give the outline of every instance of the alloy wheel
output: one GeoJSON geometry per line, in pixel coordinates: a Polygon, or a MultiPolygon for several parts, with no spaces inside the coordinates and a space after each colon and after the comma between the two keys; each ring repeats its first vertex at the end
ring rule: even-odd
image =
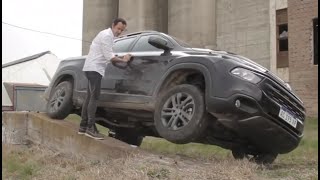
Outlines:
{"type": "Polygon", "coordinates": [[[57,111],[61,106],[63,103],[66,96],[66,94],[65,89],[61,88],[63,89],[58,89],[55,93],[50,101],[50,107],[51,107],[53,111],[57,111]]]}
{"type": "Polygon", "coordinates": [[[195,108],[195,103],[193,98],[190,94],[186,93],[182,93],[180,92],[173,95],[169,98],[167,100],[163,106],[161,113],[161,120],[164,126],[171,130],[178,130],[187,125],[191,120],[194,114],[195,108]]]}

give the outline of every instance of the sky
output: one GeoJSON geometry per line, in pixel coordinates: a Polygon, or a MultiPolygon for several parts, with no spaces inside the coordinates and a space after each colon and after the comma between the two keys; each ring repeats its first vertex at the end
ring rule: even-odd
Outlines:
{"type": "Polygon", "coordinates": [[[2,0],[2,64],[46,51],[50,51],[60,59],[77,56],[81,56],[82,44],[82,24],[83,0],[6,0],[2,0]],[[44,33],[34,32],[36,31],[41,31],[44,33]],[[18,26],[22,28],[13,27],[15,26],[18,26]],[[35,31],[25,30],[30,29],[35,31]],[[50,34],[56,34],[57,36],[50,34]]]}

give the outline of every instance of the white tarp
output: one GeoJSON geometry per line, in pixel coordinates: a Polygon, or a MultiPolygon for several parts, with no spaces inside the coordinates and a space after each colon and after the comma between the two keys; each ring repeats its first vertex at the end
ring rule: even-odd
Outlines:
{"type": "Polygon", "coordinates": [[[60,60],[55,55],[51,53],[47,53],[42,56],[38,57],[38,58],[23,62],[6,67],[2,67],[2,106],[11,106],[13,105],[3,84],[4,82],[15,83],[27,83],[43,85],[47,86],[49,84],[50,80],[53,76],[60,62],[60,60]]]}

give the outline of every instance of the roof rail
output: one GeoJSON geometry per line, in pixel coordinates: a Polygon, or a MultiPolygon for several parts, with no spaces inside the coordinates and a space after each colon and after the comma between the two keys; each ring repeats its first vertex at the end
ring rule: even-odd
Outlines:
{"type": "Polygon", "coordinates": [[[148,30],[144,31],[140,31],[127,34],[126,34],[119,36],[119,38],[123,37],[127,37],[141,34],[150,33],[155,32],[159,32],[157,31],[151,30],[148,30]]]}

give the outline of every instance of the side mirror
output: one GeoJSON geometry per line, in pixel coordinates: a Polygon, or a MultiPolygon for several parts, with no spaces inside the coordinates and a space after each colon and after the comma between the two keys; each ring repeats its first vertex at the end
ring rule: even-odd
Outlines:
{"type": "Polygon", "coordinates": [[[165,50],[164,51],[164,55],[171,54],[170,52],[173,48],[174,47],[170,44],[169,43],[168,41],[162,38],[156,37],[151,37],[153,36],[149,37],[148,42],[148,43],[157,48],[165,50]]]}

